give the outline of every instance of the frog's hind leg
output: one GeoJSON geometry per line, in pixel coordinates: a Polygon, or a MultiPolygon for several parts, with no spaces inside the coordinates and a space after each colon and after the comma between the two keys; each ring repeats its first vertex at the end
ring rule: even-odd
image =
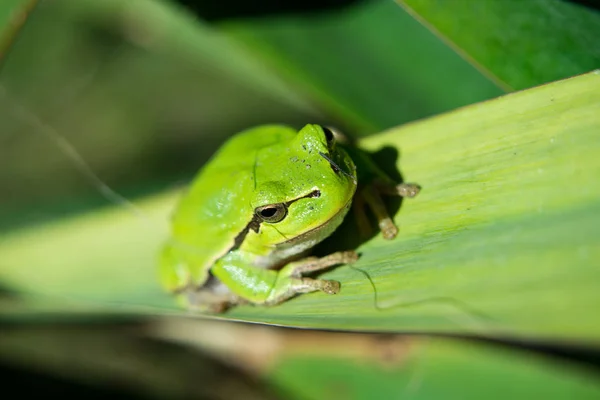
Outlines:
{"type": "Polygon", "coordinates": [[[212,273],[229,287],[232,292],[241,298],[251,303],[269,306],[279,304],[298,294],[319,291],[329,294],[336,294],[340,288],[340,284],[336,281],[306,278],[302,274],[318,271],[339,264],[354,262],[357,258],[356,252],[350,251],[348,252],[338,252],[322,258],[311,257],[287,264],[280,271],[258,268],[242,263],[236,262],[235,258],[225,258],[219,261],[212,269],[212,273]]]}
{"type": "Polygon", "coordinates": [[[222,313],[236,305],[242,304],[243,300],[229,291],[227,287],[215,277],[211,276],[202,286],[189,285],[173,292],[177,297],[178,304],[183,307],[191,311],[215,313],[222,313]]]}
{"type": "Polygon", "coordinates": [[[314,279],[301,276],[305,274],[323,270],[335,265],[353,263],[358,259],[358,254],[354,251],[343,251],[334,253],[321,258],[314,257],[310,257],[286,264],[279,272],[277,281],[273,291],[268,300],[264,303],[267,305],[275,305],[283,302],[297,294],[317,291],[321,291],[327,294],[337,294],[340,289],[340,283],[332,280],[314,279]]]}

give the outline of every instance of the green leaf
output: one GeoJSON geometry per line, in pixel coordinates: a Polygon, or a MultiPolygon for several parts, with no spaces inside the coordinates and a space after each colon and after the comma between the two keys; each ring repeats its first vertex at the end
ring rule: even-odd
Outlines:
{"type": "Polygon", "coordinates": [[[297,90],[331,115],[337,115],[355,135],[371,134],[413,120],[433,115],[500,95],[503,91],[463,59],[393,2],[385,0],[368,0],[326,15],[308,16],[304,15],[254,20],[237,20],[217,25],[223,32],[236,39],[267,67],[294,84],[297,90]]]}
{"type": "Polygon", "coordinates": [[[452,43],[456,50],[507,88],[524,89],[587,72],[600,66],[600,43],[597,39],[600,28],[600,13],[566,1],[553,0],[501,1],[493,0],[461,1],[422,0],[396,0],[432,30],[452,43]]]}
{"type": "Polygon", "coordinates": [[[276,384],[290,389],[294,399],[320,399],[343,398],[351,400],[382,398],[380,399],[505,399],[509,397],[515,399],[543,398],[548,399],[596,399],[600,394],[600,388],[594,374],[568,364],[530,353],[486,344],[436,338],[425,340],[406,338],[404,346],[393,346],[389,349],[371,348],[374,353],[387,350],[393,353],[387,356],[400,361],[386,363],[376,359],[377,354],[372,354],[370,359],[353,360],[343,356],[333,357],[327,353],[327,349],[320,348],[326,354],[319,357],[316,349],[300,348],[307,354],[295,354],[294,349],[289,352],[293,353],[272,367],[270,378],[276,384]]]}
{"type": "MultiPolygon", "coordinates": [[[[321,276],[341,281],[343,290],[338,295],[308,294],[271,308],[245,306],[234,309],[226,318],[300,327],[376,331],[469,333],[530,338],[598,342],[600,329],[600,293],[597,286],[600,276],[600,157],[600,73],[595,72],[505,96],[391,130],[361,141],[368,150],[390,145],[401,152],[397,166],[407,180],[422,184],[423,190],[416,198],[405,201],[396,217],[401,232],[394,241],[386,241],[379,236],[359,247],[362,257],[353,267],[343,266],[321,276]]],[[[178,312],[174,301],[161,292],[155,280],[155,256],[161,241],[166,238],[169,212],[180,192],[176,191],[138,202],[148,220],[124,208],[103,210],[67,220],[4,234],[0,243],[0,281],[6,287],[28,294],[141,313],[178,312]]]]}

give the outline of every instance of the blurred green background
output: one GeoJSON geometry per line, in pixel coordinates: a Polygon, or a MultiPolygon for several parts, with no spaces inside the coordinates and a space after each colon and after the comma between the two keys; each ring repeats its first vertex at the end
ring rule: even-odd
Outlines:
{"type": "MultiPolygon", "coordinates": [[[[571,2],[555,0],[502,1],[498,0],[327,1],[318,4],[266,2],[260,5],[236,2],[111,0],[10,0],[0,4],[0,22],[7,48],[0,61],[0,235],[115,204],[87,172],[88,167],[103,182],[132,201],[186,183],[226,138],[247,127],[263,123],[286,123],[299,127],[308,122],[332,124],[357,137],[366,137],[394,127],[520,90],[591,71],[600,66],[600,17],[598,11],[571,2]]],[[[33,326],[9,326],[0,353],[7,363],[58,374],[72,382],[84,382],[89,388],[126,387],[142,397],[270,398],[263,387],[277,387],[275,397],[300,399],[441,398],[600,398],[597,348],[567,349],[565,358],[519,349],[465,339],[393,336],[383,351],[376,336],[332,336],[326,333],[292,333],[271,328],[253,336],[250,329],[199,321],[194,327],[165,321],[130,332],[101,321],[101,329],[83,327],[75,336],[83,348],[95,348],[96,352],[65,352],[65,343],[73,343],[73,328],[40,328],[39,306],[6,300],[3,314],[11,324],[28,320],[33,326]],[[201,376],[216,387],[206,393],[183,390],[196,382],[199,362],[220,374],[201,376]],[[167,338],[202,351],[180,355],[194,360],[179,361],[176,350],[160,347],[167,338]],[[122,364],[129,383],[116,385],[110,374],[115,363],[122,364]],[[244,382],[248,375],[261,378],[231,393],[223,390],[234,382],[244,382]],[[146,370],[157,363],[163,353],[175,357],[161,370],[146,370]],[[148,351],[139,339],[158,336],[161,345],[148,351]],[[224,360],[242,369],[234,371],[214,367],[224,360]],[[276,362],[262,365],[259,361],[271,351],[276,362]],[[255,353],[245,347],[249,337],[254,337],[255,353]],[[227,334],[233,339],[225,344],[214,339],[227,334]],[[113,352],[113,348],[132,349],[126,355],[113,352]],[[217,358],[205,361],[203,351],[217,358]],[[337,350],[334,342],[347,343],[337,350]]]]}
{"type": "Polygon", "coordinates": [[[191,176],[229,135],[255,124],[278,122],[300,126],[309,121],[333,123],[353,135],[364,135],[500,95],[502,91],[392,1],[363,1],[333,10],[317,11],[301,15],[277,14],[263,17],[224,19],[208,23],[170,2],[132,1],[41,1],[14,42],[1,70],[0,82],[8,93],[1,96],[2,146],[0,180],[2,223],[31,221],[51,211],[66,212],[83,203],[103,204],[97,190],[56,144],[48,141],[17,114],[12,105],[17,102],[69,141],[95,173],[111,187],[131,197],[138,191],[151,190],[191,176]]]}

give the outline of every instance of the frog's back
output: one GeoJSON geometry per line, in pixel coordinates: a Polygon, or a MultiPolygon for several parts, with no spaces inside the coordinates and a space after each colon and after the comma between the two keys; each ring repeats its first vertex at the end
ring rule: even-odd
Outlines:
{"type": "Polygon", "coordinates": [[[195,263],[207,269],[233,246],[236,237],[251,221],[254,211],[249,201],[255,186],[254,169],[258,151],[263,148],[292,139],[297,134],[294,129],[279,125],[267,125],[241,132],[227,141],[200,171],[185,194],[173,216],[173,238],[175,242],[193,250],[195,263]]]}

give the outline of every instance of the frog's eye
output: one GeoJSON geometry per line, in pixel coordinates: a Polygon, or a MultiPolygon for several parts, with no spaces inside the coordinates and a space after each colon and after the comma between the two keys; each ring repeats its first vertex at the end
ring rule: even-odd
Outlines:
{"type": "Polygon", "coordinates": [[[274,204],[258,207],[256,208],[255,213],[257,217],[266,222],[275,223],[279,222],[284,219],[287,214],[287,206],[283,203],[274,204]]]}
{"type": "Polygon", "coordinates": [[[328,127],[322,126],[321,127],[324,133],[328,144],[331,145],[335,140],[335,135],[332,130],[331,131],[328,127]]]}

